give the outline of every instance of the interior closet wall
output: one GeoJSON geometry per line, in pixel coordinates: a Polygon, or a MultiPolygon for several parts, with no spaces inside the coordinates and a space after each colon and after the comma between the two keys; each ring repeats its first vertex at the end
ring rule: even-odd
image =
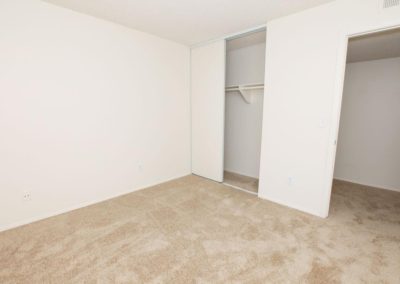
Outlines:
{"type": "Polygon", "coordinates": [[[385,59],[347,64],[342,107],[338,145],[335,168],[335,178],[361,184],[400,191],[400,178],[399,174],[400,162],[400,58],[385,59]]]}
{"type": "MultiPolygon", "coordinates": [[[[246,103],[238,92],[227,94],[225,100],[225,157],[224,165],[226,171],[237,173],[248,176],[258,178],[259,174],[262,124],[263,95],[255,95],[252,104],[246,103]]],[[[262,83],[264,82],[265,64],[265,49],[266,33],[263,31],[229,41],[227,43],[226,72],[226,86],[262,83]]]]}

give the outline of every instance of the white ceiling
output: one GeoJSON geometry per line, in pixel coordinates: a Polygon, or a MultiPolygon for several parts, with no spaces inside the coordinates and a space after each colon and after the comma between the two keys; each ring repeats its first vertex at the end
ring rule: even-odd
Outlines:
{"type": "Polygon", "coordinates": [[[269,20],[329,2],[334,0],[43,0],[48,2],[97,17],[115,22],[129,27],[186,44],[191,45],[265,24],[269,20]]]}
{"type": "Polygon", "coordinates": [[[395,30],[387,31],[359,37],[354,38],[349,40],[349,42],[347,62],[351,63],[365,61],[381,59],[389,58],[400,57],[400,28],[395,30]]]}

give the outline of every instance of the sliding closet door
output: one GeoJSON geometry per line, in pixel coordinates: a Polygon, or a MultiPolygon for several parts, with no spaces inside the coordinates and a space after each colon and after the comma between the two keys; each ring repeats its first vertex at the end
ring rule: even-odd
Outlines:
{"type": "Polygon", "coordinates": [[[225,82],[225,41],[223,40],[199,47],[193,48],[191,52],[191,82],[192,104],[192,172],[197,175],[214,180],[219,182],[223,182],[224,124],[225,82]]]}

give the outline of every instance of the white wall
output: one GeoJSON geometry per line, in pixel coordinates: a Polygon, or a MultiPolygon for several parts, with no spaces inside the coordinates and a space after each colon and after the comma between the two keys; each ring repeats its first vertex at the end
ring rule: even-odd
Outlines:
{"type": "Polygon", "coordinates": [[[269,22],[267,33],[266,72],[266,94],[264,98],[263,127],[259,196],[295,208],[323,217],[328,215],[332,179],[333,175],[335,147],[334,143],[337,134],[341,93],[341,84],[344,68],[346,45],[345,37],[348,35],[400,24],[400,7],[382,10],[382,0],[337,0],[328,4],[269,22]]]}
{"type": "Polygon", "coordinates": [[[266,47],[265,36],[266,31],[252,34],[232,40],[227,41],[226,66],[226,86],[248,84],[263,83],[265,79],[265,51],[266,47]]]}
{"type": "Polygon", "coordinates": [[[28,222],[137,189],[190,173],[190,109],[189,86],[190,51],[188,47],[165,40],[35,0],[2,0],[0,6],[0,230],[28,222]],[[22,202],[22,196],[26,190],[31,192],[32,201],[22,202]]]}
{"type": "Polygon", "coordinates": [[[400,191],[400,62],[400,58],[385,59],[347,64],[343,96],[338,145],[335,169],[335,178],[372,186],[400,191]]]}
{"type": "MultiPolygon", "coordinates": [[[[225,129],[224,166],[225,170],[249,176],[258,178],[259,174],[261,145],[263,95],[254,95],[253,100],[251,104],[246,104],[239,93],[227,93],[225,100],[225,129]]],[[[260,35],[254,34],[227,42],[226,83],[227,86],[239,85],[246,84],[263,83],[265,74],[265,31],[260,35]],[[258,37],[255,42],[248,43],[247,37],[254,38],[254,36],[258,37]]]]}

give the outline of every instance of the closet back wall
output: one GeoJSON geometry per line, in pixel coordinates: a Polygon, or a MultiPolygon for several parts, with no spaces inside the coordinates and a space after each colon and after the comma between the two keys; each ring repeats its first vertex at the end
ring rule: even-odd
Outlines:
{"type": "Polygon", "coordinates": [[[0,217],[0,230],[12,227],[92,203],[190,173],[190,102],[189,91],[190,51],[188,47],[166,40],[36,0],[1,0],[0,5],[0,217]],[[31,200],[23,201],[24,193],[31,193],[31,200]]]}
{"type": "Polygon", "coordinates": [[[400,109],[400,58],[385,59],[347,64],[342,106],[338,144],[335,167],[335,178],[352,182],[388,189],[400,191],[400,109]]]}
{"type": "MultiPolygon", "coordinates": [[[[263,95],[256,95],[252,104],[246,104],[239,93],[231,93],[226,95],[225,122],[225,170],[228,171],[252,177],[258,178],[259,173],[261,142],[263,99],[263,95]]],[[[227,42],[226,84],[227,86],[247,84],[263,83],[265,70],[265,49],[266,33],[264,31],[236,39],[227,42]]]]}

